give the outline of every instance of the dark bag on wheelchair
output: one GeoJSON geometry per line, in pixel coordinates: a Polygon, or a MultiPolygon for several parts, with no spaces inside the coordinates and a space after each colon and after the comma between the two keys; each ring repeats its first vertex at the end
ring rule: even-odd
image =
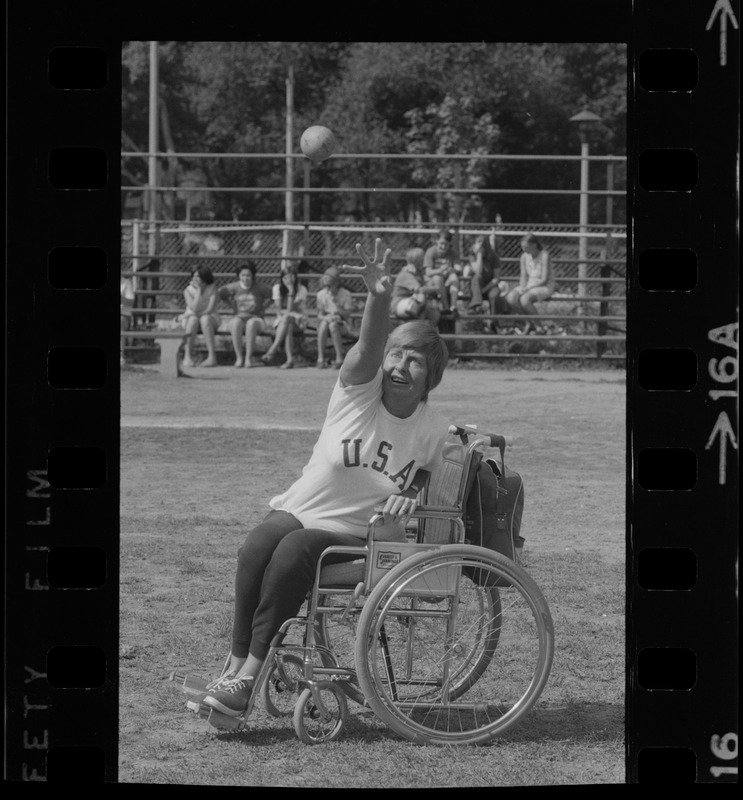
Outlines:
{"type": "Polygon", "coordinates": [[[469,489],[465,509],[465,521],[466,541],[471,544],[487,548],[504,555],[515,562],[525,542],[520,532],[524,503],[524,487],[521,475],[505,466],[501,450],[501,462],[488,458],[473,459],[470,476],[468,476],[469,489]]]}

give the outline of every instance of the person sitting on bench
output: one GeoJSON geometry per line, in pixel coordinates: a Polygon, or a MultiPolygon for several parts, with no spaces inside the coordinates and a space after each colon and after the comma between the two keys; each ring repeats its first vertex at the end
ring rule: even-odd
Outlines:
{"type": "Polygon", "coordinates": [[[201,267],[193,272],[191,281],[184,291],[184,297],[186,304],[186,309],[181,318],[181,323],[187,334],[183,364],[187,367],[194,367],[193,350],[195,338],[200,328],[205,338],[208,352],[207,359],[199,366],[208,367],[217,366],[216,355],[215,334],[221,322],[220,315],[216,312],[217,294],[212,271],[209,267],[201,267]]]}
{"type": "MultiPolygon", "coordinates": [[[[537,237],[533,233],[523,237],[521,241],[522,253],[520,263],[520,284],[509,292],[506,299],[516,315],[537,315],[538,311],[534,304],[547,299],[552,295],[555,289],[555,279],[549,255],[537,237]]],[[[523,333],[530,333],[533,326],[527,318],[524,328],[523,333]]]]}
{"type": "Polygon", "coordinates": [[[221,288],[218,295],[230,308],[233,314],[228,323],[235,354],[235,367],[254,367],[253,354],[257,336],[265,331],[264,310],[271,301],[271,291],[265,286],[255,280],[256,265],[250,261],[237,267],[236,274],[237,280],[221,288]]]}

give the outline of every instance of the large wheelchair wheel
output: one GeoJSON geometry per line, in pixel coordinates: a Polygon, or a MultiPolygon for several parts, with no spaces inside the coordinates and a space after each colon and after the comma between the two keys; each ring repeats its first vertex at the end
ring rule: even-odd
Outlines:
{"type": "Polygon", "coordinates": [[[415,555],[403,561],[386,575],[369,595],[358,621],[355,659],[360,686],[376,716],[398,734],[420,744],[472,744],[484,742],[504,732],[533,706],[546,684],[552,664],[555,637],[548,605],[532,578],[514,562],[487,549],[466,545],[453,545],[415,555]]]}

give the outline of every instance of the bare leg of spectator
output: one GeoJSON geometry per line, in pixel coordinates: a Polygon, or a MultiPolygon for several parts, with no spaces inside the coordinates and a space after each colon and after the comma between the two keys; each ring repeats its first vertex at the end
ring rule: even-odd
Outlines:
{"type": "Polygon", "coordinates": [[[284,343],[286,355],[286,359],[285,363],[281,365],[281,369],[291,369],[294,365],[293,340],[294,330],[294,318],[289,315],[287,315],[284,320],[286,328],[284,339],[284,343]]]}
{"type": "MultiPolygon", "coordinates": [[[[534,295],[528,291],[521,295],[521,305],[524,312],[529,315],[536,315],[538,311],[533,303],[534,295]]],[[[533,327],[536,331],[536,326],[532,324],[528,319],[525,323],[524,333],[528,333],[533,327]]]]}
{"type": "Polygon", "coordinates": [[[217,365],[215,347],[215,328],[214,323],[210,316],[206,315],[201,317],[201,326],[206,342],[208,354],[207,359],[203,362],[201,366],[208,367],[212,367],[217,365]]]}
{"type": "Polygon", "coordinates": [[[268,364],[272,362],[281,346],[287,336],[288,325],[294,321],[288,314],[281,317],[275,330],[274,341],[264,356],[263,361],[268,364]]]}
{"type": "Polygon", "coordinates": [[[243,329],[246,322],[238,317],[235,317],[229,321],[229,329],[231,334],[233,347],[236,359],[234,367],[242,367],[245,362],[243,355],[243,329]]]}
{"type": "Polygon", "coordinates": [[[319,320],[317,328],[317,366],[321,368],[325,366],[325,361],[324,356],[327,339],[328,329],[328,324],[327,320],[319,320]]]}
{"type": "Polygon", "coordinates": [[[257,336],[263,325],[262,320],[258,318],[252,318],[247,321],[245,333],[246,342],[245,367],[253,367],[253,354],[255,347],[257,336]]]}
{"type": "Polygon", "coordinates": [[[193,356],[193,351],[195,340],[199,327],[199,319],[195,315],[188,318],[186,325],[186,336],[185,351],[183,363],[185,367],[194,367],[193,356]]]}
{"type": "Polygon", "coordinates": [[[343,361],[343,350],[341,328],[337,322],[330,322],[330,332],[331,338],[335,352],[335,359],[334,366],[339,367],[343,361]]]}

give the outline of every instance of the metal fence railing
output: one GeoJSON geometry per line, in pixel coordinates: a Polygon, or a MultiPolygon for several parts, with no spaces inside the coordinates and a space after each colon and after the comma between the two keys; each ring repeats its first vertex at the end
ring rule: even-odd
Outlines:
{"type": "MultiPolygon", "coordinates": [[[[126,167],[121,188],[123,215],[155,220],[162,219],[213,219],[216,208],[223,218],[308,223],[351,215],[354,220],[376,219],[416,221],[479,219],[495,219],[496,205],[526,202],[544,210],[540,203],[548,200],[549,218],[572,222],[573,207],[576,221],[583,226],[598,220],[611,224],[626,220],[627,158],[621,155],[591,155],[587,150],[578,155],[484,153],[335,153],[333,159],[334,167],[317,178],[314,167],[302,153],[121,152],[122,168],[126,167]],[[488,170],[523,169],[532,176],[525,182],[523,174],[511,181],[484,177],[488,170]],[[132,164],[148,164],[148,183],[132,184],[132,164]],[[547,165],[551,178],[541,183],[547,165]]],[[[520,212],[507,215],[518,219],[520,212]]]]}

